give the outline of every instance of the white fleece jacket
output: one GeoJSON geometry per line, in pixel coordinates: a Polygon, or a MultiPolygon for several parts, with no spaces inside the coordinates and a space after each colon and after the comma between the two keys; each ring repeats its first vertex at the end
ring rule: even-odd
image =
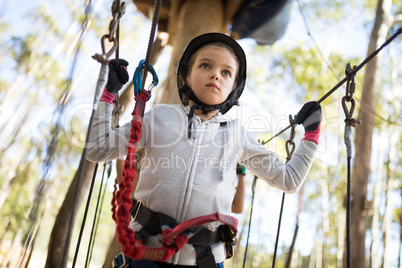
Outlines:
{"type": "MultiPolygon", "coordinates": [[[[317,145],[309,141],[302,141],[295,152],[291,160],[286,164],[280,161],[277,154],[265,148],[241,126],[238,120],[232,120],[219,113],[209,120],[202,122],[198,116],[193,116],[191,139],[187,137],[188,124],[187,115],[190,108],[177,105],[158,105],[145,114],[142,129],[142,135],[137,150],[145,148],[139,181],[134,196],[150,209],[156,212],[161,212],[175,218],[179,223],[200,216],[218,212],[224,214],[230,214],[232,201],[234,197],[236,184],[236,164],[239,163],[270,185],[288,193],[296,192],[301,186],[310,168],[317,145]]],[[[132,126],[128,123],[113,131],[110,127],[112,105],[102,101],[94,117],[88,147],[87,159],[96,162],[102,162],[125,156],[127,152],[126,148],[132,126]]],[[[195,251],[192,246],[187,244],[183,249],[172,257],[168,262],[181,265],[196,265],[195,251]]],[[[222,262],[226,258],[223,244],[219,243],[212,247],[216,262],[222,262]]],[[[161,246],[158,237],[150,237],[144,244],[154,247],[161,246]]],[[[211,223],[207,227],[214,230],[220,223],[211,223]]],[[[130,225],[136,230],[141,227],[137,222],[130,225]]]]}

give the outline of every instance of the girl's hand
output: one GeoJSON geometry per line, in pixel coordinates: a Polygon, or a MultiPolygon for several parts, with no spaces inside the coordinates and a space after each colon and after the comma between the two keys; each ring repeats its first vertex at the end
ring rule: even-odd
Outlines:
{"type": "Polygon", "coordinates": [[[297,124],[302,124],[306,132],[317,130],[321,122],[322,118],[322,114],[321,105],[318,105],[318,107],[314,109],[313,109],[317,102],[316,101],[312,101],[304,104],[300,111],[298,112],[296,116],[296,120],[297,124]]]}
{"type": "Polygon", "coordinates": [[[122,59],[119,59],[119,65],[117,69],[116,68],[116,64],[114,59],[113,59],[109,61],[109,70],[108,81],[106,87],[107,91],[111,93],[115,96],[125,83],[127,83],[129,79],[129,75],[126,68],[129,64],[126,60],[122,59]]]}
{"type": "Polygon", "coordinates": [[[305,130],[305,132],[303,140],[308,140],[313,142],[318,145],[320,133],[320,129],[322,117],[322,112],[320,104],[315,109],[316,101],[314,101],[305,103],[296,116],[296,120],[297,124],[302,124],[305,130]]]}

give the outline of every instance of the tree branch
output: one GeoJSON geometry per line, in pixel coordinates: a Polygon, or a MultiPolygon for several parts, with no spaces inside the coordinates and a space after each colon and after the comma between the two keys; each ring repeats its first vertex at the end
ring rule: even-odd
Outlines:
{"type": "Polygon", "coordinates": [[[402,25],[402,14],[397,14],[397,15],[393,17],[392,26],[401,25],[402,25]]]}

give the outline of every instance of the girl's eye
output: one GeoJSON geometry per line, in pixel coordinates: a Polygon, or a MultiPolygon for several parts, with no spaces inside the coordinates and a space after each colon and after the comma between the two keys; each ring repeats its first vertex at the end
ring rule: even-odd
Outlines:
{"type": "Polygon", "coordinates": [[[223,74],[224,75],[230,77],[231,77],[231,72],[227,70],[226,70],[222,72],[223,74]]]}
{"type": "Polygon", "coordinates": [[[209,64],[205,63],[202,63],[200,66],[200,68],[205,69],[209,69],[210,68],[209,64]]]}

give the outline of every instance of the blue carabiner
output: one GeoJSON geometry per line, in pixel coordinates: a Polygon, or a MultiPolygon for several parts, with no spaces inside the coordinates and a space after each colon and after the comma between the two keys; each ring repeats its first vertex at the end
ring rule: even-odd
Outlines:
{"type": "MultiPolygon", "coordinates": [[[[142,89],[142,69],[145,68],[145,60],[141,60],[135,71],[133,78],[134,91],[134,95],[137,96],[137,95],[142,89]]],[[[153,79],[148,91],[149,91],[150,95],[149,94],[148,100],[150,99],[151,95],[151,90],[152,88],[157,86],[159,81],[158,78],[158,77],[152,65],[150,63],[149,66],[149,70],[153,77],[153,79]]]]}

